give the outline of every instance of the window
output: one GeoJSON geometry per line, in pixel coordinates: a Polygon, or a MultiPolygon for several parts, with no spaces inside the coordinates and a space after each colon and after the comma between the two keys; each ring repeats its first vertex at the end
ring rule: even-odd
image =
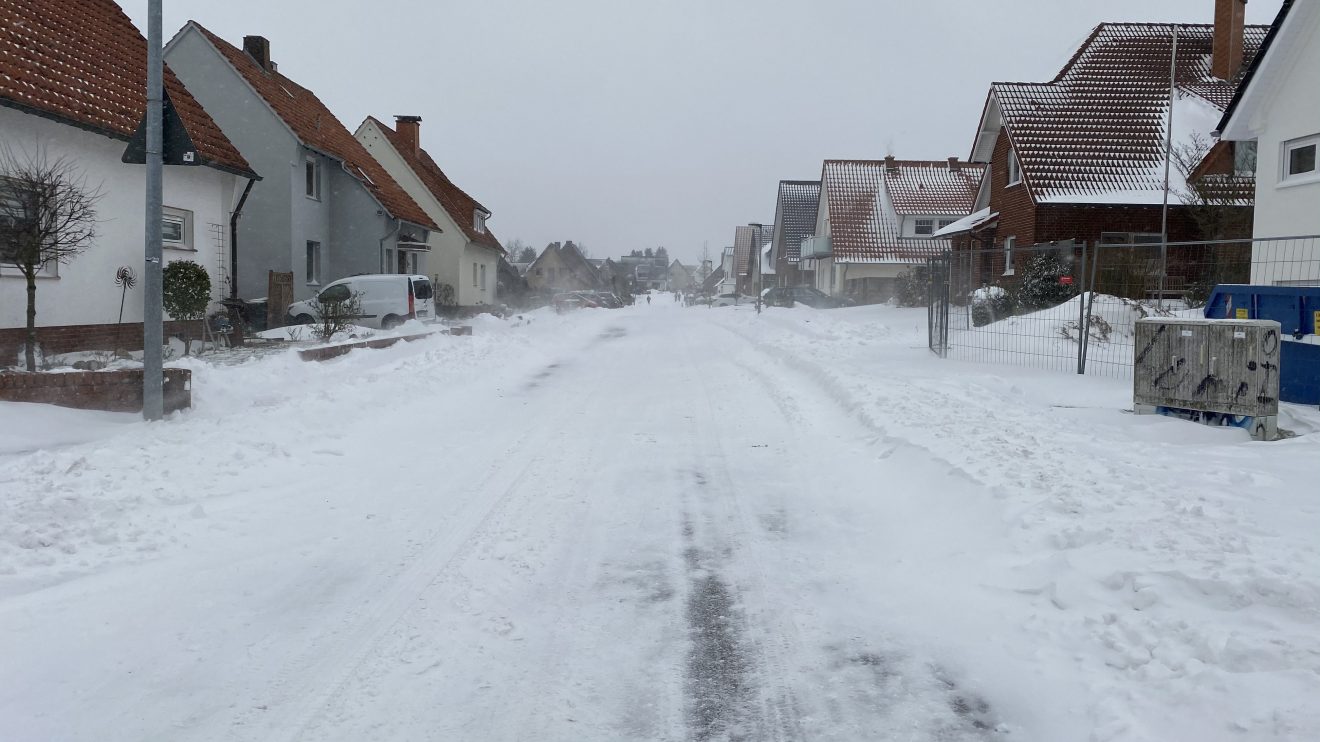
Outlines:
{"type": "Polygon", "coordinates": [[[1019,159],[1014,150],[1010,149],[1008,155],[1007,171],[1008,177],[1007,185],[1011,186],[1022,182],[1022,176],[1019,159]]]}
{"type": "Polygon", "coordinates": [[[480,266],[480,287],[483,292],[487,290],[486,278],[486,274],[487,268],[484,264],[480,266]]]}
{"type": "Polygon", "coordinates": [[[474,211],[474,227],[477,232],[484,234],[485,232],[485,221],[487,216],[484,212],[478,211],[474,211]]]}
{"type": "Polygon", "coordinates": [[[1014,275],[1015,271],[1013,257],[1013,251],[1015,244],[1016,237],[1006,237],[1004,241],[1004,262],[1005,266],[1003,275],[1008,276],[1014,275]]]}
{"type": "Polygon", "coordinates": [[[940,219],[938,225],[939,225],[939,229],[943,229],[947,227],[952,225],[956,220],[952,219],[940,219]]]}
{"type": "Polygon", "coordinates": [[[193,250],[193,215],[191,211],[168,207],[164,207],[162,214],[162,240],[164,248],[172,249],[193,250]]]}
{"type": "Polygon", "coordinates": [[[916,219],[914,231],[916,235],[923,235],[927,236],[933,234],[934,230],[934,219],[916,219]]]}
{"type": "Polygon", "coordinates": [[[313,156],[306,157],[304,166],[305,172],[305,193],[307,197],[311,199],[320,200],[321,196],[321,170],[320,163],[317,157],[313,156]]]}
{"type": "Polygon", "coordinates": [[[1317,151],[1320,147],[1320,135],[1305,138],[1283,143],[1284,155],[1282,178],[1285,182],[1297,179],[1311,180],[1320,177],[1320,173],[1317,169],[1317,151]]]}
{"type": "Polygon", "coordinates": [[[321,248],[321,243],[314,241],[308,241],[306,244],[306,263],[305,270],[306,282],[311,285],[316,285],[320,283],[322,267],[321,248]]]}
{"type": "Polygon", "coordinates": [[[327,288],[319,294],[318,301],[322,303],[331,303],[349,301],[352,297],[351,290],[347,284],[339,284],[327,288]]]}
{"type": "Polygon", "coordinates": [[[0,262],[15,264],[17,259],[18,247],[19,234],[31,226],[33,222],[29,200],[14,182],[0,179],[0,262]]]}
{"type": "Polygon", "coordinates": [[[479,287],[478,278],[478,264],[473,262],[472,267],[472,283],[473,287],[479,287]]]}

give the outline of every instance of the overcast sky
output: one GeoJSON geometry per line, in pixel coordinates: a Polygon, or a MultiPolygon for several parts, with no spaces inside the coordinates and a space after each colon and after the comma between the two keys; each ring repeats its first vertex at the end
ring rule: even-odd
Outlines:
{"type": "MultiPolygon", "coordinates": [[[[732,243],[735,225],[771,219],[779,179],[816,179],[825,158],[966,158],[990,81],[1037,81],[1051,78],[1095,25],[1103,21],[1211,22],[1215,0],[679,0],[226,0],[164,0],[166,39],[191,18],[238,45],[245,33],[267,36],[281,72],[317,93],[351,131],[368,115],[421,114],[423,144],[452,179],[494,212],[490,227],[506,243],[517,237],[539,248],[552,240],[582,241],[594,258],[662,245],[685,262],[732,243]]],[[[1282,0],[1250,0],[1248,23],[1270,23],[1282,0]]],[[[144,33],[147,0],[119,0],[144,33]]]]}

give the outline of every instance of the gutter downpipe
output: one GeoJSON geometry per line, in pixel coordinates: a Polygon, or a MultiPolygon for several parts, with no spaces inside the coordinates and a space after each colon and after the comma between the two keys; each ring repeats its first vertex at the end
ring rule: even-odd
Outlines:
{"type": "Polygon", "coordinates": [[[238,254],[239,238],[237,228],[245,204],[257,179],[249,178],[246,186],[230,218],[231,253],[230,258],[230,300],[238,300],[238,254]]]}

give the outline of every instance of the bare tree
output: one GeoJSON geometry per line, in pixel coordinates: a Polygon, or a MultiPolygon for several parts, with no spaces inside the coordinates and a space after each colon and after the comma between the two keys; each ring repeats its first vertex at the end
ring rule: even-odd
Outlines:
{"type": "Polygon", "coordinates": [[[1172,161],[1187,186],[1174,191],[1199,229],[1203,238],[1209,240],[1249,238],[1252,233],[1253,210],[1251,206],[1254,180],[1237,173],[1236,163],[1229,163],[1228,172],[1213,172],[1214,168],[1204,167],[1206,156],[1211,155],[1214,144],[1209,138],[1199,134],[1194,134],[1185,142],[1175,146],[1172,152],[1172,161]]]}
{"type": "Polygon", "coordinates": [[[26,280],[26,335],[25,360],[28,371],[36,371],[36,292],[38,275],[48,267],[69,262],[88,248],[95,237],[97,222],[96,206],[102,195],[100,188],[90,186],[73,161],[63,157],[51,159],[43,149],[33,154],[18,154],[8,148],[0,149],[0,262],[14,265],[26,280]]]}

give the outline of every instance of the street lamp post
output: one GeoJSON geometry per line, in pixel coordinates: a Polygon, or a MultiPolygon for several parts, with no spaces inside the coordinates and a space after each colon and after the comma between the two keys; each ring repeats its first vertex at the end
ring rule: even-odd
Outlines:
{"type": "Polygon", "coordinates": [[[160,420],[163,416],[163,332],[162,283],[163,121],[163,57],[162,0],[150,0],[148,7],[148,38],[146,128],[146,182],[144,296],[144,336],[143,415],[146,420],[160,420]]]}

